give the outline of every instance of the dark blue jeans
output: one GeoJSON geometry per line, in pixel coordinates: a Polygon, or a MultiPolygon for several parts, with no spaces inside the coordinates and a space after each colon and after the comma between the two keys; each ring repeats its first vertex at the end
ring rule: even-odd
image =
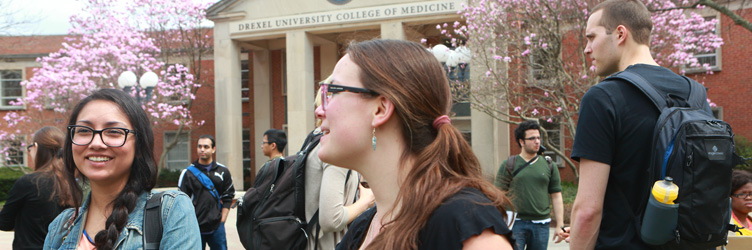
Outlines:
{"type": "Polygon", "coordinates": [[[526,249],[531,250],[545,250],[547,249],[549,233],[549,223],[533,223],[528,220],[515,220],[512,230],[513,231],[513,235],[516,241],[515,250],[522,250],[526,249]]]}
{"type": "Polygon", "coordinates": [[[211,250],[227,250],[227,243],[225,229],[225,224],[223,221],[216,230],[210,234],[201,234],[202,245],[202,249],[205,249],[207,242],[211,250]]]}

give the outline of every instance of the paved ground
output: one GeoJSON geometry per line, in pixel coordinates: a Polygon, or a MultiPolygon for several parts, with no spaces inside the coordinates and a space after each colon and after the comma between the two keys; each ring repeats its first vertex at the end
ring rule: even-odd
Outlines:
{"type": "MultiPolygon", "coordinates": [[[[238,236],[236,226],[236,219],[237,211],[234,209],[229,212],[228,218],[226,222],[226,231],[228,243],[228,249],[233,250],[242,250],[243,248],[238,236]]],[[[0,249],[11,249],[14,233],[10,232],[0,231],[0,249]]],[[[550,242],[548,249],[556,250],[560,250],[569,249],[569,245],[563,242],[558,244],[553,244],[553,242],[550,242]]],[[[236,192],[236,197],[242,196],[244,192],[236,192]]],[[[551,228],[551,236],[554,233],[553,228],[551,228]]]]}

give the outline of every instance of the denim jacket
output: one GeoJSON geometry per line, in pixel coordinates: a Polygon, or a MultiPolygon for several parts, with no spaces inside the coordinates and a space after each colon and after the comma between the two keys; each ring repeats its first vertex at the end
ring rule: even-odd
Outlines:
{"type": "MultiPolygon", "coordinates": [[[[160,244],[160,249],[201,249],[201,237],[193,206],[187,195],[178,191],[165,191],[162,201],[162,214],[163,232],[160,244]]],[[[72,207],[62,212],[49,226],[49,230],[45,240],[44,249],[67,249],[76,250],[82,235],[90,199],[90,195],[79,209],[79,216],[74,220],[70,220],[74,212],[72,207]]],[[[143,223],[146,200],[151,197],[151,193],[145,192],[138,197],[134,210],[129,214],[127,222],[114,245],[114,249],[143,249],[143,223]]],[[[94,238],[94,234],[89,233],[90,237],[94,238]]]]}

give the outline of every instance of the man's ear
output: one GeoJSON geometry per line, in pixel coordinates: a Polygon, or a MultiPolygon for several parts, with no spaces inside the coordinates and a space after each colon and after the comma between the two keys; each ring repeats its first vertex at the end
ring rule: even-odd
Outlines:
{"type": "Polygon", "coordinates": [[[377,96],[378,104],[374,113],[374,117],[372,122],[372,126],[376,127],[380,126],[385,123],[390,119],[394,112],[394,104],[390,100],[383,96],[377,96]]]}
{"type": "Polygon", "coordinates": [[[632,34],[628,32],[630,31],[623,25],[618,25],[620,26],[617,26],[615,31],[617,35],[618,44],[621,44],[619,45],[626,43],[627,38],[632,34]]]}

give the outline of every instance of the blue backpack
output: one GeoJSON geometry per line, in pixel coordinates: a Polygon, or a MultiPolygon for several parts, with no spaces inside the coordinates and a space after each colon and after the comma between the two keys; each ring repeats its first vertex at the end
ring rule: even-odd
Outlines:
{"type": "Polygon", "coordinates": [[[209,190],[213,197],[217,200],[219,208],[221,209],[222,205],[220,197],[213,183],[210,178],[193,165],[192,165],[187,168],[193,175],[197,177],[197,179],[201,182],[203,186],[209,190]]]}
{"type": "MultiPolygon", "coordinates": [[[[677,225],[673,233],[674,239],[664,244],[654,247],[662,249],[710,249],[726,243],[730,219],[730,204],[731,174],[734,166],[743,163],[743,159],[735,153],[734,134],[729,124],[716,118],[705,109],[707,102],[707,93],[702,85],[684,76],[685,80],[690,83],[690,95],[687,101],[672,95],[664,97],[640,75],[627,71],[623,71],[606,78],[625,80],[640,89],[653,103],[660,113],[654,130],[648,176],[651,185],[658,180],[662,180],[669,175],[680,189],[675,203],[679,204],[677,225]]],[[[644,210],[635,217],[638,232],[640,231],[644,210]]],[[[639,208],[644,209],[650,198],[646,196],[639,208]]],[[[637,188],[650,189],[650,186],[637,188]]]]}

